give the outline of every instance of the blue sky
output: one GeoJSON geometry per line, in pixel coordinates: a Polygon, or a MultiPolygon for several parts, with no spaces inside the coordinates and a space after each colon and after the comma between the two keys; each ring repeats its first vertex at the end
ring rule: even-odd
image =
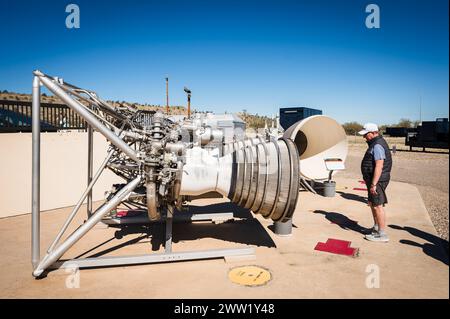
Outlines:
{"type": "Polygon", "coordinates": [[[192,90],[192,103],[194,107],[219,113],[246,110],[250,112],[268,115],[278,112],[279,107],[304,106],[322,109],[324,113],[342,122],[351,121],[385,123],[395,123],[401,118],[419,119],[419,100],[422,95],[422,120],[433,120],[438,117],[448,117],[449,93],[449,65],[448,0],[335,1],[236,1],[232,0],[188,1],[169,0],[159,1],[96,1],[74,0],[70,1],[0,0],[0,39],[4,42],[0,51],[0,89],[21,92],[31,92],[32,70],[39,69],[48,74],[62,77],[69,82],[93,90],[106,99],[158,104],[165,104],[165,77],[170,76],[171,104],[185,105],[184,85],[192,90]],[[381,10],[381,29],[365,28],[365,6],[375,2],[381,10]],[[81,29],[67,29],[65,8],[68,3],[78,3],[81,13],[81,29]]]}

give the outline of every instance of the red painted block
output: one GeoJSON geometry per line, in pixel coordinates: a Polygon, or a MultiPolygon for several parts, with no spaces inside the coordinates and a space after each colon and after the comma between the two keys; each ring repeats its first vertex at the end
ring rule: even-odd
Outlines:
{"type": "Polygon", "coordinates": [[[353,190],[360,191],[367,191],[367,188],[353,188],[353,190]]]}
{"type": "Polygon", "coordinates": [[[336,254],[348,256],[355,257],[357,256],[359,252],[359,248],[352,248],[350,247],[351,243],[352,242],[335,239],[328,239],[326,243],[324,243],[320,242],[316,244],[315,250],[336,254]]]}
{"type": "Polygon", "coordinates": [[[128,215],[128,211],[126,210],[122,210],[124,211],[120,211],[116,213],[116,217],[120,218],[125,217],[128,215]]]}
{"type": "Polygon", "coordinates": [[[138,209],[131,209],[129,210],[122,210],[117,212],[116,215],[117,218],[130,217],[134,217],[142,214],[146,212],[145,211],[138,209]]]}

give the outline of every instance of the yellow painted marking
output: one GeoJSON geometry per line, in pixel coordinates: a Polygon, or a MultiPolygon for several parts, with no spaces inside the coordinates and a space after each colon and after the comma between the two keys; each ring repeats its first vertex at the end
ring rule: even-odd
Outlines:
{"type": "Polygon", "coordinates": [[[229,272],[228,277],[232,282],[240,285],[251,286],[258,286],[266,284],[267,282],[271,280],[271,275],[269,271],[263,268],[256,266],[242,266],[231,269],[229,272]]]}

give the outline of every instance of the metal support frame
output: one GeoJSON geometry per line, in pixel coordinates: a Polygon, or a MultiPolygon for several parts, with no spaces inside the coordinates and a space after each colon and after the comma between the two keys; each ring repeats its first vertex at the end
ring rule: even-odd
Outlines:
{"type": "Polygon", "coordinates": [[[46,269],[54,263],[71,247],[102,219],[105,215],[127,198],[132,191],[138,186],[141,181],[141,177],[139,176],[121,189],[112,199],[100,206],[92,216],[81,226],[74,232],[62,243],[44,257],[33,272],[33,275],[37,277],[41,275],[44,271],[46,269]]]}
{"type": "Polygon", "coordinates": [[[165,253],[172,253],[172,235],[173,215],[173,208],[169,206],[167,209],[166,222],[165,220],[166,225],[165,234],[165,253]]]}
{"type": "Polygon", "coordinates": [[[37,266],[40,259],[40,86],[41,84],[38,76],[34,76],[32,90],[32,263],[34,270],[37,266]]]}
{"type": "MultiPolygon", "coordinates": [[[[92,189],[117,148],[137,163],[141,161],[137,153],[117,135],[100,121],[83,105],[74,99],[66,92],[68,84],[61,84],[57,78],[51,78],[39,71],[35,71],[33,80],[32,97],[32,225],[32,254],[33,276],[40,277],[47,269],[76,267],[83,268],[154,263],[187,260],[222,258],[227,256],[250,255],[255,253],[254,248],[245,247],[230,249],[180,252],[176,253],[172,252],[172,238],[173,208],[169,207],[167,211],[165,241],[165,252],[161,254],[155,254],[135,256],[86,258],[61,261],[58,259],[113,209],[129,197],[133,190],[141,184],[142,176],[137,176],[117,192],[114,197],[107,201],[92,214],[92,189]],[[40,92],[40,85],[45,85],[48,89],[86,120],[88,127],[88,172],[87,176],[88,186],[77,203],[58,234],[50,246],[44,258],[40,259],[40,92]],[[94,129],[104,135],[112,144],[108,154],[95,175],[92,177],[93,161],[93,133],[94,129]],[[87,202],[88,219],[62,242],[57,245],[86,198],[87,202]]],[[[190,218],[195,218],[193,213],[190,218]]],[[[76,92],[71,93],[78,96],[76,92]]]]}
{"type": "Polygon", "coordinates": [[[101,257],[93,258],[75,259],[59,262],[52,265],[52,269],[65,268],[86,268],[101,267],[114,266],[131,265],[181,261],[207,259],[220,258],[232,256],[239,256],[254,255],[255,251],[254,248],[242,247],[244,248],[224,249],[197,251],[190,251],[175,253],[164,253],[143,255],[123,256],[101,257]]]}
{"type": "MultiPolygon", "coordinates": [[[[113,266],[148,264],[166,262],[182,261],[206,259],[221,258],[233,256],[239,256],[254,255],[256,250],[252,247],[243,247],[227,249],[222,249],[195,251],[172,252],[172,228],[174,217],[179,215],[173,215],[173,210],[169,208],[167,212],[167,216],[165,228],[165,242],[164,253],[141,255],[121,256],[74,259],[56,262],[49,267],[53,269],[64,268],[87,268],[113,266]]],[[[222,213],[220,214],[193,214],[190,216],[199,215],[209,215],[209,218],[220,215],[232,215],[232,213],[222,213]]],[[[146,222],[149,222],[148,217],[146,222]]]]}
{"type": "MultiPolygon", "coordinates": [[[[210,221],[216,223],[224,222],[228,220],[233,220],[234,218],[233,212],[215,213],[197,213],[199,214],[185,212],[187,213],[173,213],[173,222],[187,222],[210,221]]],[[[109,225],[118,225],[141,224],[147,224],[152,222],[145,213],[141,216],[126,217],[116,218],[108,218],[102,219],[102,223],[109,225]]]]}
{"type": "MultiPolygon", "coordinates": [[[[88,141],[88,145],[87,174],[87,185],[89,186],[92,180],[93,170],[93,129],[91,125],[87,125],[88,141]]],[[[89,218],[92,214],[92,188],[88,191],[87,198],[87,217],[89,218]]]]}
{"type": "Polygon", "coordinates": [[[38,71],[33,72],[38,76],[40,81],[54,94],[57,96],[72,109],[85,119],[88,124],[97,130],[101,133],[113,144],[124,152],[128,156],[133,160],[137,162],[141,161],[138,156],[137,152],[134,150],[118,136],[112,131],[104,125],[90,112],[79,102],[70,97],[68,93],[60,86],[53,80],[38,71]]]}

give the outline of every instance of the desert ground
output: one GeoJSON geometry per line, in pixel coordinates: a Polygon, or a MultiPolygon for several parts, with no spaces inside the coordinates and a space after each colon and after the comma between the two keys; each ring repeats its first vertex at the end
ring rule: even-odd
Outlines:
{"type": "MultiPolygon", "coordinates": [[[[390,214],[388,230],[390,241],[387,245],[365,241],[363,234],[369,230],[373,222],[367,207],[363,192],[353,189],[359,186],[358,179],[336,176],[336,197],[328,198],[301,190],[293,219],[292,236],[275,236],[272,221],[231,204],[225,199],[202,199],[191,202],[191,211],[196,213],[233,212],[233,221],[215,224],[210,222],[175,223],[173,229],[173,253],[235,248],[254,248],[254,254],[235,258],[216,259],[83,269],[79,272],[69,269],[50,270],[43,278],[37,280],[32,277],[30,237],[31,218],[29,214],[0,219],[0,269],[0,298],[250,298],[276,299],[283,298],[449,298],[448,241],[439,239],[416,186],[407,183],[392,181],[390,187],[391,200],[387,210],[390,214]],[[272,279],[264,285],[250,287],[230,282],[228,275],[236,266],[256,265],[270,271],[272,279]],[[351,257],[316,250],[318,243],[326,243],[330,238],[346,241],[354,251],[351,257]],[[377,275],[376,285],[368,274],[376,269],[377,275]]],[[[95,227],[64,254],[62,259],[140,255],[150,255],[164,252],[164,225],[160,223],[120,227],[95,227]]],[[[41,213],[41,258],[70,211],[71,206],[41,213]]],[[[74,231],[86,217],[84,210],[69,227],[68,233],[74,231]]],[[[102,202],[95,202],[95,208],[102,202]]]]}
{"type": "MultiPolygon", "coordinates": [[[[336,175],[336,197],[328,198],[301,190],[293,220],[292,236],[276,236],[272,221],[230,204],[227,199],[202,199],[191,202],[191,208],[194,213],[233,212],[233,221],[218,223],[175,223],[173,235],[173,251],[177,253],[191,251],[232,248],[254,248],[254,253],[242,259],[216,259],[105,268],[81,269],[78,285],[71,285],[70,269],[50,270],[40,281],[32,277],[30,235],[31,219],[29,214],[0,218],[0,268],[4,271],[0,275],[0,298],[144,298],[249,298],[308,298],[448,298],[448,154],[398,151],[394,155],[394,165],[392,181],[388,188],[389,204],[387,208],[390,244],[375,244],[364,239],[364,235],[373,224],[360,183],[359,163],[366,147],[361,137],[350,137],[346,171],[336,175]],[[234,267],[247,264],[257,265],[269,270],[274,277],[266,285],[255,287],[240,286],[230,281],[227,274],[234,267]],[[351,256],[341,256],[316,250],[318,243],[326,243],[330,238],[348,242],[357,252],[351,256]],[[376,265],[381,274],[379,287],[375,289],[367,283],[367,269],[376,265]]],[[[95,227],[63,255],[62,259],[122,256],[163,253],[164,233],[163,223],[126,227],[95,227]]],[[[41,258],[71,210],[71,206],[41,213],[41,258]]],[[[85,205],[70,226],[66,234],[73,233],[85,219],[85,205]]],[[[388,139],[390,144],[400,148],[400,139],[388,139]]],[[[94,202],[95,208],[102,204],[94,202]]]]}
{"type": "MultiPolygon", "coordinates": [[[[449,155],[448,150],[430,149],[426,149],[426,152],[422,152],[422,149],[416,148],[410,153],[409,147],[404,145],[404,138],[385,137],[391,148],[395,145],[397,150],[393,155],[393,163],[392,180],[411,184],[417,187],[438,233],[441,238],[448,240],[449,226],[449,155]]],[[[367,146],[362,137],[356,136],[348,136],[349,153],[346,162],[346,170],[338,175],[344,177],[356,178],[360,177],[360,162],[367,146]]],[[[389,188],[388,186],[387,193],[389,200],[389,188]]]]}

